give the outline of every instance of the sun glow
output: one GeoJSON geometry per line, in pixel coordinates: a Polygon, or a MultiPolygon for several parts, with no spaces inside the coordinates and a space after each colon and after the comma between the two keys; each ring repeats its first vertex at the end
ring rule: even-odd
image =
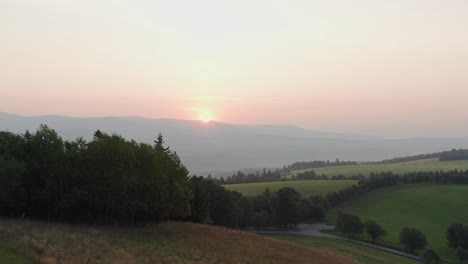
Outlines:
{"type": "Polygon", "coordinates": [[[200,115],[200,121],[205,122],[203,123],[207,123],[211,121],[212,120],[211,116],[207,113],[204,113],[200,115]]]}

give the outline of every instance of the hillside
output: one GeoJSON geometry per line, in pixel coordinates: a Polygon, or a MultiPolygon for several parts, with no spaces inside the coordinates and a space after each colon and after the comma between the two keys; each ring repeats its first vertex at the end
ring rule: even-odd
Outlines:
{"type": "MultiPolygon", "coordinates": [[[[371,173],[391,172],[399,174],[400,173],[420,172],[435,171],[446,171],[458,169],[459,170],[468,170],[468,160],[454,161],[440,161],[437,159],[425,159],[423,160],[419,160],[407,162],[402,162],[390,164],[372,164],[352,165],[316,168],[313,169],[317,175],[322,175],[324,174],[330,177],[339,175],[350,176],[362,175],[367,176],[371,173]]],[[[299,173],[311,170],[312,169],[307,169],[303,170],[297,170],[292,172],[293,176],[299,173]]]]}
{"type": "MultiPolygon", "coordinates": [[[[32,236],[37,240],[48,239],[53,247],[65,249],[64,264],[82,264],[91,259],[90,263],[96,264],[103,263],[129,264],[138,263],[279,263],[311,263],[350,264],[355,262],[322,250],[307,248],[260,236],[235,230],[211,226],[179,222],[164,223],[155,227],[139,228],[86,227],[82,226],[54,225],[35,222],[18,222],[2,220],[0,224],[0,240],[15,241],[14,251],[27,255],[31,255],[38,260],[38,253],[42,253],[38,263],[49,264],[56,263],[51,250],[29,242],[29,232],[32,231],[32,236]]],[[[0,264],[12,264],[4,261],[0,260],[0,264]]]]}
{"type": "Polygon", "coordinates": [[[382,242],[392,246],[400,246],[398,242],[398,236],[401,229],[406,226],[415,227],[419,229],[427,236],[428,242],[428,248],[432,249],[438,253],[443,259],[455,260],[454,251],[448,248],[445,233],[450,224],[456,222],[467,224],[468,212],[464,209],[468,203],[468,185],[442,185],[420,184],[410,184],[385,188],[368,193],[354,200],[348,202],[340,206],[335,210],[328,213],[328,220],[333,224],[336,210],[341,210],[358,215],[364,221],[371,219],[375,220],[383,226],[389,234],[383,238],[382,242]]]}
{"type": "Polygon", "coordinates": [[[338,191],[345,188],[353,185],[357,183],[357,181],[351,180],[327,181],[327,180],[315,180],[311,181],[289,181],[271,182],[251,183],[237,184],[223,185],[227,189],[239,192],[246,196],[255,196],[260,194],[264,192],[268,187],[272,191],[276,191],[284,187],[288,187],[292,188],[296,190],[304,197],[308,197],[312,195],[324,195],[330,192],[338,191]]]}
{"type": "Polygon", "coordinates": [[[416,264],[420,262],[407,258],[383,251],[354,244],[342,241],[326,238],[308,236],[298,235],[272,234],[266,234],[266,236],[281,240],[287,241],[291,243],[306,247],[319,248],[341,255],[345,256],[355,261],[365,264],[416,264]]]}
{"type": "Polygon", "coordinates": [[[78,118],[58,116],[44,116],[26,117],[12,114],[0,113],[0,130],[22,133],[27,129],[34,130],[42,123],[47,125],[54,129],[65,139],[74,139],[78,137],[91,138],[95,130],[99,130],[110,133],[115,132],[128,139],[133,139],[139,142],[152,143],[158,133],[162,131],[168,145],[179,153],[183,162],[193,174],[206,174],[211,173],[216,176],[220,171],[228,172],[242,168],[273,168],[303,160],[334,160],[338,158],[342,160],[373,161],[394,157],[436,152],[454,148],[468,148],[468,138],[423,138],[388,140],[376,137],[313,131],[293,126],[277,125],[239,125],[216,122],[204,123],[197,121],[161,119],[153,119],[133,117],[78,118]]]}

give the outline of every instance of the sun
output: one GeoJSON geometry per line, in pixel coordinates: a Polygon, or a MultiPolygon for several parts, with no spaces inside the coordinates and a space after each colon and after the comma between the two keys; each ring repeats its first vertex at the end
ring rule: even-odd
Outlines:
{"type": "Polygon", "coordinates": [[[207,123],[211,121],[212,120],[210,115],[207,113],[203,113],[202,115],[201,113],[200,119],[202,122],[207,123]]]}

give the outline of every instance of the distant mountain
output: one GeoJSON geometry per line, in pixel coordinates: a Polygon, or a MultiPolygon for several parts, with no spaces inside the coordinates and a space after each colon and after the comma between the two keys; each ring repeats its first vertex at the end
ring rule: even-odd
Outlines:
{"type": "Polygon", "coordinates": [[[28,117],[4,113],[0,113],[0,130],[22,133],[28,130],[34,131],[41,124],[45,124],[54,129],[65,139],[74,139],[80,136],[89,140],[97,129],[110,133],[117,133],[125,137],[148,143],[152,142],[160,131],[163,134],[168,145],[179,153],[183,161],[192,173],[203,174],[219,171],[228,171],[246,168],[278,167],[298,161],[335,159],[361,161],[375,161],[395,157],[437,152],[455,148],[468,148],[468,138],[420,138],[389,140],[382,138],[366,136],[312,131],[294,126],[262,125],[237,125],[217,122],[203,123],[198,121],[163,119],[151,119],[136,117],[115,117],[81,118],[58,116],[40,116],[28,117]]]}

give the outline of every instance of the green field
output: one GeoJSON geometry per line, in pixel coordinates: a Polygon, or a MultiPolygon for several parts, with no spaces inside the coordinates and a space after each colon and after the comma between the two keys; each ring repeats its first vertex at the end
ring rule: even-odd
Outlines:
{"type": "Polygon", "coordinates": [[[19,256],[6,249],[2,248],[0,248],[0,264],[32,264],[32,261],[29,259],[25,257],[19,256]]]}
{"type": "Polygon", "coordinates": [[[266,234],[266,236],[277,239],[287,241],[291,243],[306,247],[320,248],[351,259],[363,264],[415,264],[419,262],[383,251],[341,241],[325,238],[297,235],[270,234],[266,234]]]}
{"type": "MultiPolygon", "coordinates": [[[[317,175],[337,176],[338,175],[351,176],[360,175],[367,176],[371,173],[388,172],[390,171],[396,173],[422,172],[427,171],[445,171],[457,169],[460,170],[468,170],[468,160],[458,161],[440,161],[437,159],[426,159],[416,161],[388,164],[364,165],[353,165],[330,167],[313,168],[313,169],[317,175]]],[[[311,170],[312,169],[307,169],[303,170],[297,170],[292,172],[292,175],[296,175],[299,173],[311,170]]]]}
{"type": "MultiPolygon", "coordinates": [[[[468,225],[468,210],[466,210],[468,203],[468,185],[442,185],[420,184],[409,184],[398,186],[390,187],[371,192],[344,204],[336,209],[352,213],[360,216],[363,221],[373,219],[380,223],[387,231],[388,235],[382,239],[382,242],[391,246],[399,246],[398,241],[399,232],[403,227],[407,226],[419,228],[427,237],[429,243],[428,248],[434,250],[443,258],[451,261],[455,261],[453,250],[448,248],[445,236],[445,233],[449,225],[454,222],[460,222],[468,225]]],[[[334,223],[335,211],[330,211],[327,217],[328,222],[334,223]]]]}
{"type": "Polygon", "coordinates": [[[348,180],[332,181],[314,181],[287,181],[275,182],[253,183],[236,184],[224,185],[227,189],[239,192],[246,196],[255,196],[261,194],[267,187],[272,191],[278,190],[284,187],[289,187],[294,189],[298,191],[302,196],[307,197],[311,195],[315,195],[319,194],[323,195],[334,191],[338,191],[344,188],[348,187],[357,183],[357,181],[348,180]]]}

